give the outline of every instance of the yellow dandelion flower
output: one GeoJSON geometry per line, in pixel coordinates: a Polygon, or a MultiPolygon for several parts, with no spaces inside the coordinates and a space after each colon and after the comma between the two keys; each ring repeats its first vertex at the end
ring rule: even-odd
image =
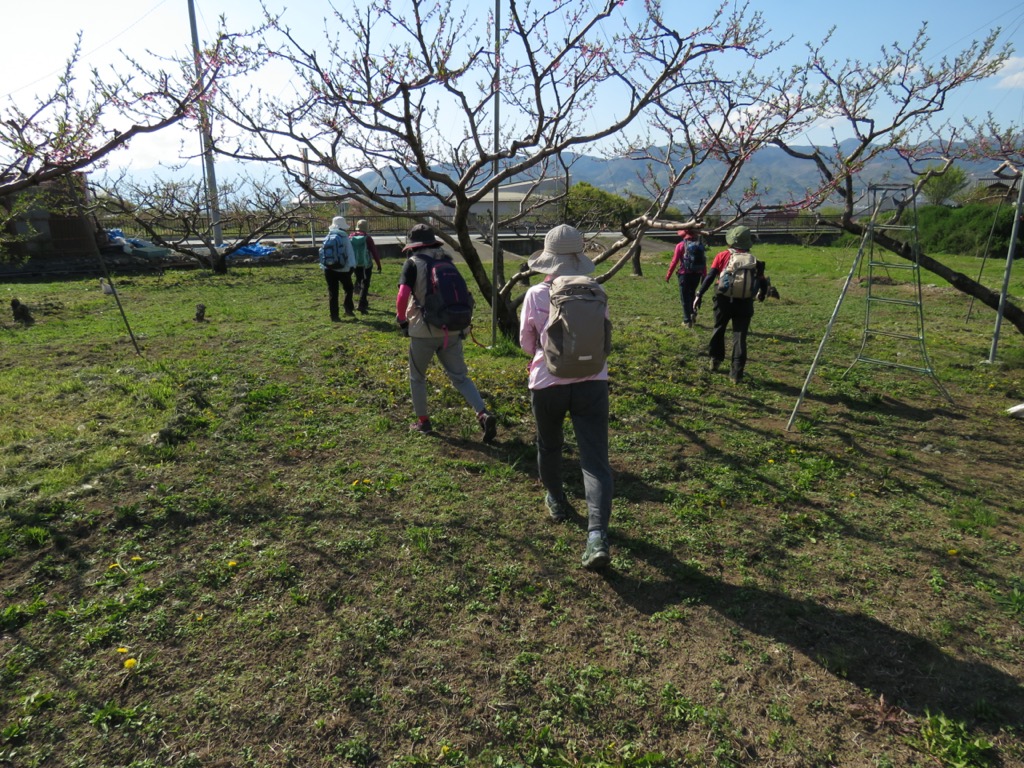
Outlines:
{"type": "Polygon", "coordinates": [[[129,648],[125,647],[119,647],[117,650],[118,653],[128,653],[129,648]]]}
{"type": "Polygon", "coordinates": [[[360,483],[361,482],[357,479],[358,480],[353,481],[351,485],[354,487],[358,486],[360,483]]]}
{"type": "Polygon", "coordinates": [[[364,479],[362,482],[365,484],[372,484],[372,480],[370,479],[364,479]]]}
{"type": "Polygon", "coordinates": [[[766,462],[769,464],[775,464],[774,459],[770,459],[766,462]]]}
{"type": "Polygon", "coordinates": [[[137,666],[138,662],[135,658],[129,658],[124,661],[124,668],[130,670],[137,666]]]}
{"type": "Polygon", "coordinates": [[[946,551],[949,556],[954,556],[958,555],[958,550],[954,548],[952,548],[946,551]]]}
{"type": "Polygon", "coordinates": [[[237,562],[234,560],[230,560],[227,564],[229,568],[232,568],[237,567],[237,562]]]}
{"type": "Polygon", "coordinates": [[[131,560],[134,562],[138,562],[143,560],[142,556],[134,555],[136,556],[132,556],[131,560]]]}
{"type": "Polygon", "coordinates": [[[113,562],[108,566],[108,570],[111,570],[116,569],[121,567],[119,563],[115,562],[113,562]]]}
{"type": "Polygon", "coordinates": [[[198,622],[202,622],[204,618],[204,614],[197,614],[196,617],[196,621],[198,622]]]}

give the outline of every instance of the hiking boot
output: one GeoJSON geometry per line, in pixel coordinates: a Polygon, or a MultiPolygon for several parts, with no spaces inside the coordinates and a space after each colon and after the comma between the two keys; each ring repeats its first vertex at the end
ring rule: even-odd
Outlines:
{"type": "Polygon", "coordinates": [[[485,411],[477,415],[479,426],[483,432],[483,442],[488,444],[492,442],[496,436],[497,425],[495,416],[485,411]]]}
{"type": "Polygon", "coordinates": [[[611,561],[608,540],[603,536],[599,538],[588,539],[587,544],[582,557],[582,566],[589,570],[599,570],[608,566],[611,561]]]}
{"type": "Polygon", "coordinates": [[[558,500],[548,492],[545,497],[545,504],[551,520],[557,523],[562,522],[569,518],[573,513],[573,509],[564,494],[558,500]]]}
{"type": "Polygon", "coordinates": [[[409,426],[409,431],[414,433],[429,434],[433,434],[434,431],[431,423],[429,419],[423,421],[418,420],[409,426]]]}
{"type": "Polygon", "coordinates": [[[729,376],[730,380],[733,384],[737,384],[742,380],[744,372],[742,368],[738,369],[734,367],[731,370],[729,376]]]}

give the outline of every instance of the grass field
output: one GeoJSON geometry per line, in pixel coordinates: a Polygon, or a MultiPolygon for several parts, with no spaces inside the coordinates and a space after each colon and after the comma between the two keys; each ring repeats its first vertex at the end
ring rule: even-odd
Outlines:
{"type": "MultiPolygon", "coordinates": [[[[607,284],[616,336],[611,361],[611,458],[616,477],[611,570],[598,575],[579,568],[585,521],[548,522],[536,473],[524,355],[511,343],[466,347],[471,373],[500,422],[497,442],[483,446],[475,419],[435,366],[430,372],[434,437],[411,435],[405,342],[394,330],[393,299],[400,264],[389,261],[375,280],[370,315],[332,325],[320,273],[313,264],[237,269],[224,278],[197,271],[117,280],[120,300],[142,354],[136,353],[117,305],[93,280],[4,284],[0,357],[0,765],[69,767],[378,766],[1024,766],[1024,492],[1022,423],[1004,412],[1024,400],[1024,345],[1018,331],[1004,323],[996,364],[987,365],[995,314],[924,274],[927,352],[951,405],[928,376],[901,368],[856,364],[866,302],[859,279],[852,285],[791,431],[785,428],[852,264],[854,251],[792,246],[757,249],[782,297],[757,306],[745,382],[708,371],[709,304],[692,331],[682,327],[677,287],[662,280],[671,253],[663,246],[644,255],[645,278],[620,274],[607,284]],[[36,323],[16,326],[5,308],[13,296],[30,306],[36,323]],[[205,303],[207,323],[193,320],[197,303],[205,303]]],[[[917,346],[892,340],[871,354],[917,365],[917,346]]],[[[571,430],[566,470],[570,499],[584,508],[571,430]]],[[[489,313],[481,300],[476,338],[490,341],[489,313]]],[[[982,282],[1000,286],[1003,264],[992,263],[982,282]]],[[[974,278],[977,260],[946,259],[974,278]]],[[[1016,301],[1024,299],[1024,275],[1009,284],[1016,301]]],[[[901,273],[890,290],[912,295],[901,273]]]]}

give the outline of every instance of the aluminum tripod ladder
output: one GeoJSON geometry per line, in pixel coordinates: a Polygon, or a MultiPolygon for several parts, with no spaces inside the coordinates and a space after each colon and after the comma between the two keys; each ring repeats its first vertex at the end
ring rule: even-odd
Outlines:
{"type": "Polygon", "coordinates": [[[952,404],[952,399],[935,374],[926,346],[919,259],[920,247],[918,237],[916,199],[911,185],[871,185],[868,190],[872,214],[847,279],[828,324],[787,425],[787,431],[791,429],[838,315],[843,301],[863,261],[867,266],[864,323],[860,347],[854,361],[844,373],[844,379],[858,363],[878,365],[927,374],[943,397],[952,404]],[[886,260],[888,252],[876,245],[875,233],[902,233],[913,252],[913,260],[886,260]],[[900,203],[906,203],[903,215],[890,224],[880,220],[881,208],[886,201],[898,197],[900,203]],[[920,354],[921,364],[915,365],[898,359],[884,359],[881,354],[887,352],[898,358],[908,351],[910,341],[915,344],[920,354]],[[909,272],[911,276],[909,298],[906,283],[897,283],[891,279],[890,272],[909,272]]]}

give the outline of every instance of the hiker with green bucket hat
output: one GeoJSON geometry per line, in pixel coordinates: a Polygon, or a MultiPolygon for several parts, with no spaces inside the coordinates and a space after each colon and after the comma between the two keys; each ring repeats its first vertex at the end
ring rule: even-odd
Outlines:
{"type": "Polygon", "coordinates": [[[708,347],[711,371],[718,371],[725,357],[725,339],[727,327],[732,324],[733,338],[730,378],[733,383],[739,383],[743,377],[747,356],[747,335],[754,312],[754,300],[763,301],[768,288],[764,262],[755,259],[751,252],[753,239],[751,230],[745,226],[736,226],[726,233],[727,248],[715,256],[701,285],[694,302],[694,313],[699,309],[703,296],[714,284],[713,330],[708,347]]]}

